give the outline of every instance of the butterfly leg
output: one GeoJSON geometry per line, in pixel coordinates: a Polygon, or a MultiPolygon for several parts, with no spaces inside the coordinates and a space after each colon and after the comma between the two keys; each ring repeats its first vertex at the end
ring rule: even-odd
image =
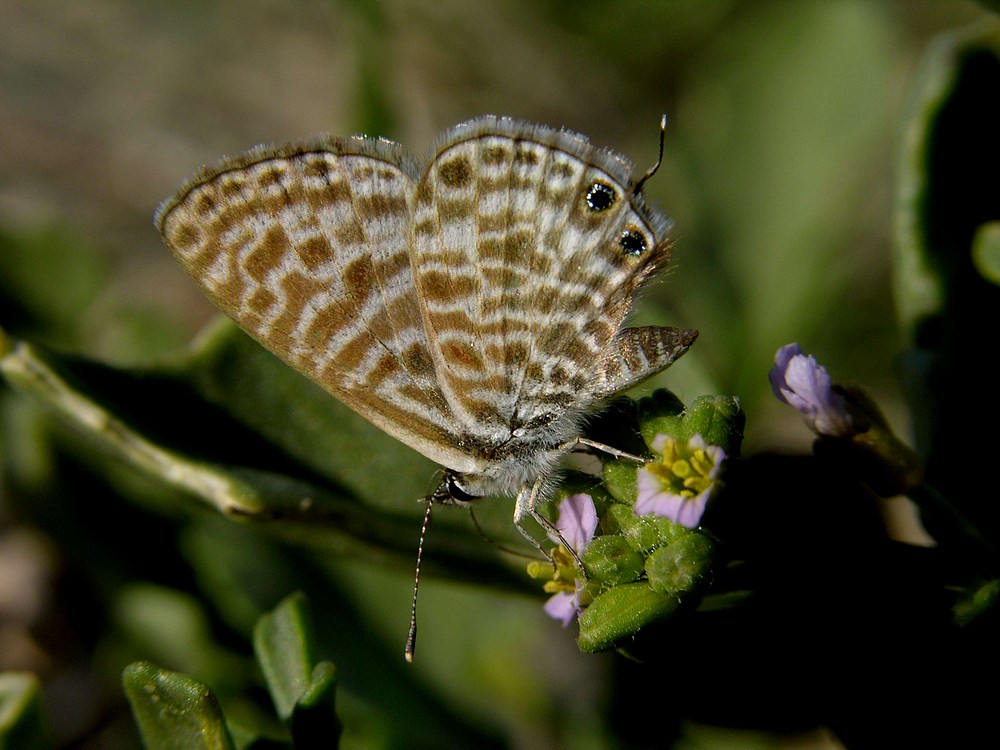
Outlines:
{"type": "Polygon", "coordinates": [[[583,570],[583,565],[576,551],[564,537],[554,524],[538,512],[537,507],[540,489],[544,481],[540,478],[530,487],[523,488],[517,496],[514,515],[514,524],[521,534],[547,558],[555,565],[554,559],[528,531],[524,528],[523,523],[527,517],[533,518],[549,536],[557,540],[564,548],[570,552],[581,570],[583,570]]]}
{"type": "Polygon", "coordinates": [[[530,516],[536,519],[547,532],[553,524],[542,518],[535,508],[540,481],[536,481],[531,487],[525,487],[520,490],[516,499],[514,515],[514,525],[523,536],[545,557],[551,561],[552,557],[541,545],[535,537],[524,528],[523,523],[530,516]]]}
{"type": "Polygon", "coordinates": [[[559,451],[570,452],[581,446],[586,446],[610,455],[615,458],[622,458],[631,460],[640,463],[646,463],[648,459],[622,451],[611,446],[581,437],[577,437],[559,446],[559,451]]]}
{"type": "MultiPolygon", "coordinates": [[[[537,511],[540,491],[544,481],[540,478],[530,487],[524,487],[517,495],[514,514],[514,525],[518,530],[543,556],[552,561],[552,557],[524,527],[524,521],[530,516],[551,537],[559,541],[562,546],[570,552],[581,570],[585,569],[577,552],[567,541],[555,525],[537,511]]],[[[646,463],[647,459],[622,451],[611,446],[581,437],[577,437],[559,446],[559,452],[570,452],[582,446],[597,450],[617,458],[627,459],[640,463],[646,463]]]]}

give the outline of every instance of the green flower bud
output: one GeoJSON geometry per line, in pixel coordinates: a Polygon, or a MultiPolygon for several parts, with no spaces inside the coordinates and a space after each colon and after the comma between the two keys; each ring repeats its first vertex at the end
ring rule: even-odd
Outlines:
{"type": "Polygon", "coordinates": [[[578,646],[584,653],[591,653],[610,648],[620,641],[634,635],[647,625],[672,614],[679,605],[679,599],[654,592],[645,582],[620,585],[601,593],[579,617],[579,631],[578,646]]]}
{"type": "Polygon", "coordinates": [[[684,405],[675,395],[670,392],[662,389],[658,389],[648,396],[637,400],[637,413],[641,433],[647,444],[658,434],[662,433],[674,437],[686,437],[687,433],[683,423],[684,405]]]}
{"type": "Polygon", "coordinates": [[[605,487],[612,497],[621,503],[634,504],[637,490],[636,478],[640,465],[633,460],[621,459],[605,462],[602,472],[605,487]]]}
{"type": "Polygon", "coordinates": [[[624,538],[633,549],[645,555],[655,548],[665,546],[677,538],[690,533],[686,528],[668,518],[649,515],[636,516],[633,507],[621,504],[614,504],[609,507],[606,517],[613,530],[624,538]]]}
{"type": "Polygon", "coordinates": [[[745,424],[745,414],[740,406],[738,398],[729,396],[699,396],[686,411],[685,426],[688,431],[687,438],[699,433],[707,444],[720,446],[730,458],[737,458],[745,424]]]}
{"type": "Polygon", "coordinates": [[[707,444],[720,446],[730,458],[737,456],[742,441],[745,417],[737,398],[726,396],[701,396],[695,399],[687,409],[668,391],[658,390],[648,397],[638,400],[638,411],[641,435],[649,446],[660,433],[682,442],[686,441],[696,434],[700,434],[707,444]]]}
{"type": "Polygon", "coordinates": [[[646,560],[645,571],[652,589],[660,594],[677,596],[698,589],[710,572],[714,546],[710,540],[702,534],[689,532],[668,545],[654,550],[646,560]]]}
{"type": "Polygon", "coordinates": [[[589,578],[600,583],[612,586],[637,580],[642,573],[644,564],[643,556],[633,549],[623,537],[616,535],[606,535],[595,538],[586,548],[581,556],[582,561],[589,578]]]}

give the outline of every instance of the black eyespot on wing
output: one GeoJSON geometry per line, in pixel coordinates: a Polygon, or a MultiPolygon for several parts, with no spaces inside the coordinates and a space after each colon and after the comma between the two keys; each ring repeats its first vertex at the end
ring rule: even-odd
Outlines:
{"type": "Polygon", "coordinates": [[[634,256],[640,255],[647,250],[647,243],[645,237],[638,231],[634,229],[624,229],[619,238],[619,245],[626,254],[634,256]]]}
{"type": "Polygon", "coordinates": [[[586,201],[589,208],[595,212],[601,212],[606,210],[612,206],[615,201],[615,191],[609,186],[600,182],[594,182],[590,187],[586,195],[586,201]]]}

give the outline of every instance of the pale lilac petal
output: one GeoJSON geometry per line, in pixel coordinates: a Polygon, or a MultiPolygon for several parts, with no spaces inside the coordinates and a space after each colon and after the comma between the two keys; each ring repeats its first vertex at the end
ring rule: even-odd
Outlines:
{"type": "Polygon", "coordinates": [[[775,364],[769,374],[771,385],[778,399],[798,410],[813,430],[819,434],[834,437],[848,437],[851,433],[851,418],[847,412],[844,398],[834,390],[829,373],[810,355],[804,355],[799,344],[790,344],[779,349],[775,357],[775,364]]]}
{"type": "Polygon", "coordinates": [[[692,498],[685,498],[673,520],[682,525],[688,528],[695,528],[698,526],[706,508],[707,502],[711,493],[711,488],[692,498]]]}
{"type": "Polygon", "coordinates": [[[685,499],[681,496],[666,492],[661,492],[653,494],[640,495],[635,506],[635,515],[652,515],[656,517],[665,517],[675,521],[679,515],[685,499]]]}
{"type": "Polygon", "coordinates": [[[638,470],[637,477],[637,498],[634,508],[635,515],[644,515],[655,512],[659,498],[664,494],[662,481],[646,468],[638,470]]]}
{"type": "MultiPolygon", "coordinates": [[[[829,403],[832,392],[832,381],[826,369],[819,365],[813,356],[798,355],[790,360],[785,372],[785,380],[787,391],[783,390],[788,401],[792,403],[789,393],[793,394],[812,409],[821,409],[829,403]]],[[[803,406],[795,406],[801,410],[803,406]]]]}
{"type": "Polygon", "coordinates": [[[573,592],[565,591],[554,594],[546,603],[543,608],[547,615],[556,620],[561,621],[564,627],[568,626],[576,616],[579,608],[577,595],[573,592]]]}
{"type": "Polygon", "coordinates": [[[655,452],[661,455],[663,455],[666,443],[671,438],[666,434],[662,433],[658,433],[652,442],[649,447],[655,452]]]}
{"type": "MultiPolygon", "coordinates": [[[[699,524],[713,490],[711,486],[697,496],[687,497],[670,492],[656,475],[644,468],[637,473],[637,499],[633,511],[637,516],[650,515],[668,518],[688,528],[695,528],[699,524]]],[[[694,436],[688,443],[698,448],[704,448],[713,459],[714,465],[708,476],[714,479],[718,473],[725,456],[724,450],[717,446],[705,446],[700,436],[694,436]]]]}
{"type": "MultiPolygon", "coordinates": [[[[585,548],[592,540],[597,529],[598,519],[595,505],[591,496],[583,492],[563,498],[558,507],[558,519],[555,525],[562,538],[552,538],[555,542],[569,544],[579,555],[585,548]]],[[[580,581],[576,581],[577,591],[563,591],[555,594],[544,604],[544,611],[551,617],[562,622],[565,628],[576,617],[580,609],[580,581]]]]}
{"type": "Polygon", "coordinates": [[[798,343],[791,343],[778,349],[775,356],[775,363],[769,373],[769,379],[774,393],[777,398],[783,402],[788,403],[782,391],[786,387],[785,376],[789,361],[795,356],[803,354],[801,347],[798,343]]]}
{"type": "MultiPolygon", "coordinates": [[[[558,519],[555,525],[565,541],[570,544],[573,550],[580,554],[593,538],[598,524],[598,519],[596,510],[592,497],[584,492],[565,497],[560,503],[558,510],[558,519]]],[[[561,542],[558,538],[552,541],[561,542]]]]}
{"type": "Polygon", "coordinates": [[[668,518],[688,528],[695,528],[699,524],[711,492],[707,490],[696,497],[686,497],[663,491],[656,493],[639,494],[634,510],[636,515],[650,515],[668,518]]]}

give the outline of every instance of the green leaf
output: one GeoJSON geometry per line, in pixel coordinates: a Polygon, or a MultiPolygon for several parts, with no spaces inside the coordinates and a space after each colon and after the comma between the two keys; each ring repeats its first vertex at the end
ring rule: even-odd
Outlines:
{"type": "Polygon", "coordinates": [[[376,427],[258,345],[230,321],[221,318],[198,339],[188,356],[170,373],[193,389],[194,393],[276,447],[303,468],[340,485],[367,504],[379,508],[411,508],[415,517],[422,508],[415,500],[427,494],[429,480],[435,468],[430,461],[376,427]]]}
{"type": "MultiPolygon", "coordinates": [[[[977,232],[985,225],[1000,218],[1000,190],[997,179],[1000,167],[1000,117],[993,106],[1000,79],[1000,34],[995,26],[945,34],[938,38],[925,56],[909,98],[899,159],[898,197],[896,204],[896,262],[894,270],[894,289],[901,325],[915,335],[929,320],[947,313],[960,291],[966,294],[985,294],[995,300],[995,292],[976,283],[974,268],[968,264],[970,249],[977,232]]],[[[962,299],[967,307],[974,301],[962,299]]]]}
{"type": "MultiPolygon", "coordinates": [[[[391,553],[411,565],[420,510],[416,499],[426,494],[435,471],[427,460],[362,419],[253,342],[235,326],[225,323],[212,328],[184,362],[138,371],[118,369],[79,357],[61,355],[19,340],[0,341],[0,372],[11,386],[34,399],[76,432],[96,457],[110,456],[209,506],[231,518],[264,522],[279,518],[284,522],[273,530],[303,542],[334,544],[340,553],[391,553]]],[[[426,558],[427,570],[522,588],[525,582],[499,561],[496,553],[474,536],[461,514],[442,514],[435,524],[433,553],[426,558]]]]}
{"type": "MultiPolygon", "coordinates": [[[[895,213],[895,245],[894,291],[901,325],[910,343],[902,364],[918,451],[926,463],[925,481],[943,491],[988,538],[1000,532],[1000,507],[982,493],[980,473],[954,471],[954,466],[988,466],[1000,450],[996,425],[1000,420],[1000,402],[988,396],[997,388],[994,369],[979,363],[992,346],[988,323],[1000,316],[1000,288],[991,276],[996,265],[996,224],[1000,219],[1000,115],[995,104],[1000,86],[1000,26],[993,23],[939,36],[927,52],[909,96],[898,168],[899,177],[895,213]]],[[[940,544],[964,542],[925,510],[923,522],[940,544]]]]}
{"type": "Polygon", "coordinates": [[[1000,601],[1000,580],[992,579],[985,582],[979,581],[973,586],[963,592],[953,607],[954,619],[957,624],[964,627],[972,624],[979,618],[995,609],[998,601],[1000,601]]]}
{"type": "Polygon", "coordinates": [[[171,665],[181,672],[197,674],[211,683],[220,694],[236,689],[247,680],[251,667],[243,656],[228,651],[213,638],[213,631],[203,602],[189,592],[155,585],[148,582],[139,581],[127,584],[117,589],[111,611],[112,620],[116,627],[116,644],[131,654],[139,653],[148,659],[171,665]]]}
{"type": "Polygon", "coordinates": [[[304,594],[296,593],[286,598],[272,612],[262,616],[254,629],[254,649],[279,716],[291,729],[296,748],[315,747],[335,748],[341,725],[334,709],[336,674],[334,665],[329,662],[315,662],[311,619],[304,594]]]}
{"type": "Polygon", "coordinates": [[[122,376],[111,368],[91,364],[75,358],[64,358],[24,342],[14,342],[0,361],[0,371],[11,385],[42,403],[63,420],[103,448],[116,454],[141,470],[163,477],[172,484],[214,505],[221,512],[237,516],[258,514],[264,507],[260,494],[254,485],[208,464],[192,460],[186,456],[149,440],[108,407],[116,404],[107,392],[122,384],[122,376]],[[88,375],[97,380],[87,383],[88,375]]]}
{"type": "Polygon", "coordinates": [[[19,672],[2,672],[0,676],[0,750],[41,750],[52,746],[51,740],[45,726],[42,707],[40,682],[33,674],[19,672]]]}
{"type": "Polygon", "coordinates": [[[1000,285],[1000,221],[990,221],[982,224],[977,228],[972,244],[972,260],[977,272],[985,279],[996,285],[1000,285]]]}
{"type": "Polygon", "coordinates": [[[161,669],[146,662],[137,662],[127,666],[123,673],[123,684],[142,737],[146,750],[233,750],[233,745],[217,700],[207,686],[185,675],[161,669]]]}

